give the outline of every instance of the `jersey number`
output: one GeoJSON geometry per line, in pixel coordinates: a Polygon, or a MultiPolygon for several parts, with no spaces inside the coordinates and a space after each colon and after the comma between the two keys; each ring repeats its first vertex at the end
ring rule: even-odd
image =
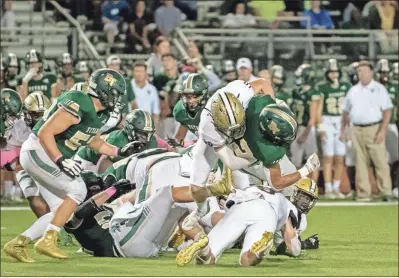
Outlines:
{"type": "Polygon", "coordinates": [[[342,114],[342,105],[344,101],[344,97],[339,97],[341,98],[330,98],[326,99],[327,111],[330,114],[339,115],[337,114],[342,114]]]}
{"type": "Polygon", "coordinates": [[[94,217],[99,226],[100,226],[104,229],[108,229],[109,227],[109,221],[111,220],[112,216],[110,212],[106,211],[102,211],[102,212],[97,213],[94,217]]]}
{"type": "Polygon", "coordinates": [[[242,139],[238,141],[235,141],[231,144],[234,154],[238,157],[247,159],[252,158],[253,158],[253,155],[247,143],[244,139],[242,139]]]}
{"type": "MultiPolygon", "coordinates": [[[[84,133],[80,131],[77,131],[72,137],[66,140],[65,141],[65,145],[70,149],[74,151],[75,151],[81,146],[83,142],[86,142],[87,144],[92,140],[90,140],[92,136],[84,133]]],[[[93,137],[94,139],[94,136],[93,137]]]]}

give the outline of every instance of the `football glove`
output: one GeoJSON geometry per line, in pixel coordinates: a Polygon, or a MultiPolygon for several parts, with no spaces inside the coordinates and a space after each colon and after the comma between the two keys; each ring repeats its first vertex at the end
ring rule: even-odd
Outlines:
{"type": "Polygon", "coordinates": [[[144,149],[145,144],[141,142],[137,141],[134,141],[129,143],[123,147],[118,149],[118,156],[125,157],[127,157],[135,153],[137,153],[144,149]]]}
{"type": "Polygon", "coordinates": [[[184,145],[184,140],[181,140],[180,142],[175,138],[171,137],[167,137],[166,140],[167,143],[174,148],[179,147],[183,147],[184,145]]]}
{"type": "Polygon", "coordinates": [[[314,234],[316,235],[313,235],[303,241],[301,241],[301,248],[304,249],[318,249],[319,247],[319,241],[318,234],[314,234]]]}
{"type": "Polygon", "coordinates": [[[121,179],[113,184],[112,186],[116,188],[116,195],[119,196],[120,196],[131,191],[135,189],[135,185],[130,182],[129,180],[125,179],[121,179]]]}
{"type": "Polygon", "coordinates": [[[71,178],[73,179],[80,176],[80,174],[82,171],[81,165],[81,161],[79,161],[71,159],[65,159],[62,155],[56,162],[57,165],[60,169],[62,171],[71,178]]]}

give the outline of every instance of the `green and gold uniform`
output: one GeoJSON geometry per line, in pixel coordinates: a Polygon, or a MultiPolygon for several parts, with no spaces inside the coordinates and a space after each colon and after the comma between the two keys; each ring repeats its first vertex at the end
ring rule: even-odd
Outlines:
{"type": "Polygon", "coordinates": [[[81,120],[78,124],[70,126],[67,130],[55,136],[57,147],[65,158],[70,158],[77,152],[79,147],[89,144],[94,137],[99,131],[101,124],[90,96],[80,91],[69,91],[59,97],[47,111],[41,120],[37,123],[33,129],[33,133],[37,136],[40,129],[44,124],[48,118],[52,116],[57,111],[59,107],[63,107],[67,111],[81,120]]]}
{"type": "MultiPolygon", "coordinates": [[[[51,89],[53,85],[57,82],[57,76],[51,73],[43,73],[43,77],[41,79],[37,80],[32,78],[28,83],[28,94],[30,94],[34,92],[41,92],[51,100],[52,96],[51,95],[51,89]]],[[[19,81],[19,85],[23,84],[22,83],[22,77],[19,81]]]]}
{"type": "Polygon", "coordinates": [[[191,132],[198,136],[198,128],[200,120],[202,109],[198,111],[193,115],[187,111],[183,105],[183,104],[182,100],[179,100],[175,106],[173,110],[173,115],[176,121],[186,128],[191,132]]]}
{"type": "Polygon", "coordinates": [[[327,81],[323,81],[315,84],[315,90],[319,93],[323,100],[323,106],[322,115],[331,116],[342,116],[342,107],[345,97],[347,93],[351,87],[351,83],[340,82],[338,88],[333,88],[331,82],[327,81]]]}
{"type": "Polygon", "coordinates": [[[303,90],[303,88],[300,88],[294,89],[293,94],[293,101],[291,109],[294,113],[295,114],[298,125],[303,126],[307,126],[310,118],[310,103],[315,100],[319,100],[320,99],[320,95],[312,86],[311,88],[307,90],[303,90]]]}
{"type": "Polygon", "coordinates": [[[398,106],[397,108],[398,98],[398,88],[399,84],[396,82],[390,82],[387,86],[387,90],[390,97],[393,105],[392,114],[390,122],[390,124],[396,124],[397,120],[397,112],[398,106]]]}
{"type": "Polygon", "coordinates": [[[287,103],[288,106],[291,107],[293,100],[292,93],[287,89],[280,86],[279,87],[275,86],[277,87],[274,87],[275,95],[277,99],[282,100],[287,103]]]}

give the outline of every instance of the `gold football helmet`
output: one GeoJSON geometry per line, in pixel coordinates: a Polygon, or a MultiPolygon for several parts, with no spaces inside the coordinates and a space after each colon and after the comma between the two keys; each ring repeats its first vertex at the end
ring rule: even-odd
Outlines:
{"type": "Polygon", "coordinates": [[[309,212],[313,207],[316,203],[318,199],[318,188],[316,182],[310,178],[306,177],[301,179],[296,183],[294,187],[294,191],[291,197],[291,201],[296,207],[299,211],[305,214],[309,212]]]}
{"type": "Polygon", "coordinates": [[[28,126],[32,126],[36,124],[43,116],[44,112],[51,106],[51,101],[45,95],[40,92],[35,92],[33,93],[28,95],[24,102],[24,109],[25,121],[28,126]]]}
{"type": "Polygon", "coordinates": [[[214,124],[216,128],[220,132],[226,136],[234,139],[238,139],[243,137],[246,128],[245,123],[245,112],[242,104],[238,98],[231,93],[225,92],[220,92],[217,96],[212,102],[211,107],[211,114],[214,124]]]}

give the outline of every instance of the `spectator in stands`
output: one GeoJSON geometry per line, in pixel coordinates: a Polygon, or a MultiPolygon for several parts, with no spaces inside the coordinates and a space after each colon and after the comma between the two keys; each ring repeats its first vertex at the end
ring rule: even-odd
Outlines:
{"type": "Polygon", "coordinates": [[[109,53],[111,47],[115,40],[115,38],[119,33],[118,26],[121,20],[121,13],[123,9],[128,9],[129,7],[125,0],[114,0],[110,1],[105,1],[102,6],[102,20],[104,25],[103,29],[106,34],[108,45],[109,43],[108,51],[109,53]]]}
{"type": "Polygon", "coordinates": [[[158,90],[161,101],[161,111],[160,115],[159,128],[157,131],[158,136],[162,138],[171,137],[173,136],[177,127],[177,122],[174,120],[172,112],[175,105],[179,98],[179,90],[178,81],[179,75],[177,61],[173,54],[166,54],[162,56],[162,60],[163,72],[155,76],[153,82],[154,85],[158,90]]]}
{"type": "MultiPolygon", "coordinates": [[[[321,1],[319,0],[312,0],[311,3],[311,9],[304,12],[303,15],[306,16],[310,17],[310,24],[312,29],[334,29],[334,25],[330,15],[328,11],[326,10],[321,9],[321,1]]],[[[301,27],[303,28],[307,28],[307,20],[303,20],[301,23],[301,27]]]]}
{"type": "Polygon", "coordinates": [[[170,53],[170,43],[165,37],[161,36],[156,39],[156,40],[154,44],[154,51],[151,55],[147,61],[147,72],[150,78],[151,78],[156,75],[161,73],[163,69],[162,68],[162,56],[166,54],[170,53]]]}
{"type": "Polygon", "coordinates": [[[175,3],[176,7],[180,9],[187,17],[188,20],[193,20],[193,21],[197,20],[197,0],[176,0],[175,3]]]}
{"type": "Polygon", "coordinates": [[[346,129],[351,121],[354,127],[354,132],[352,136],[353,145],[356,151],[356,167],[358,183],[358,192],[357,196],[359,201],[371,201],[371,185],[369,179],[368,170],[370,158],[375,166],[378,182],[378,187],[383,196],[383,201],[390,201],[392,193],[392,185],[385,141],[389,122],[391,117],[392,103],[385,87],[381,84],[373,80],[373,73],[371,64],[366,61],[360,61],[358,67],[359,83],[355,85],[350,89],[345,98],[343,106],[343,115],[340,139],[344,141],[346,129]]]}
{"type": "Polygon", "coordinates": [[[222,26],[224,27],[231,28],[235,28],[252,27],[256,25],[256,19],[251,14],[245,13],[245,4],[239,1],[236,5],[234,13],[230,13],[226,15],[223,21],[222,26]]]}
{"type": "Polygon", "coordinates": [[[167,36],[178,26],[180,25],[181,21],[181,11],[177,8],[174,5],[174,4],[173,0],[165,0],[164,5],[158,8],[155,12],[155,21],[161,34],[167,36]]]}
{"type": "Polygon", "coordinates": [[[381,53],[385,54],[398,53],[398,37],[397,33],[389,32],[395,29],[399,29],[399,22],[398,9],[397,5],[395,1],[384,0],[376,2],[374,6],[370,7],[369,16],[370,29],[377,29],[382,30],[377,33],[377,38],[379,42],[381,53]]]}
{"type": "Polygon", "coordinates": [[[293,15],[297,16],[298,14],[299,13],[304,11],[304,0],[284,0],[285,8],[284,12],[293,12],[293,15]]]}
{"type": "Polygon", "coordinates": [[[160,105],[159,98],[157,90],[153,85],[148,82],[147,65],[143,61],[138,61],[134,63],[133,70],[133,78],[131,81],[131,85],[134,91],[135,97],[135,103],[137,103],[137,108],[145,110],[151,114],[155,125],[155,129],[158,130],[159,119],[160,109],[160,105]]]}
{"type": "Polygon", "coordinates": [[[251,60],[245,57],[241,58],[239,58],[236,64],[236,68],[238,76],[238,79],[241,80],[248,82],[251,82],[257,79],[252,73],[253,69],[251,60]]]}
{"type": "Polygon", "coordinates": [[[152,23],[152,18],[150,14],[146,12],[145,0],[138,0],[133,13],[129,13],[128,15],[124,17],[127,23],[129,23],[129,28],[127,34],[126,41],[128,45],[129,50],[134,52],[139,48],[144,47],[147,51],[151,46],[149,42],[148,31],[148,24],[152,23]],[[142,46],[140,47],[136,47],[136,44],[142,46]]]}
{"type": "MultiPolygon", "coordinates": [[[[4,9],[2,9],[1,16],[1,27],[10,28],[15,28],[15,19],[16,19],[15,15],[12,10],[12,1],[8,0],[4,1],[4,9]]],[[[11,30],[10,33],[11,39],[14,39],[15,37],[15,30],[11,30]]]]}

